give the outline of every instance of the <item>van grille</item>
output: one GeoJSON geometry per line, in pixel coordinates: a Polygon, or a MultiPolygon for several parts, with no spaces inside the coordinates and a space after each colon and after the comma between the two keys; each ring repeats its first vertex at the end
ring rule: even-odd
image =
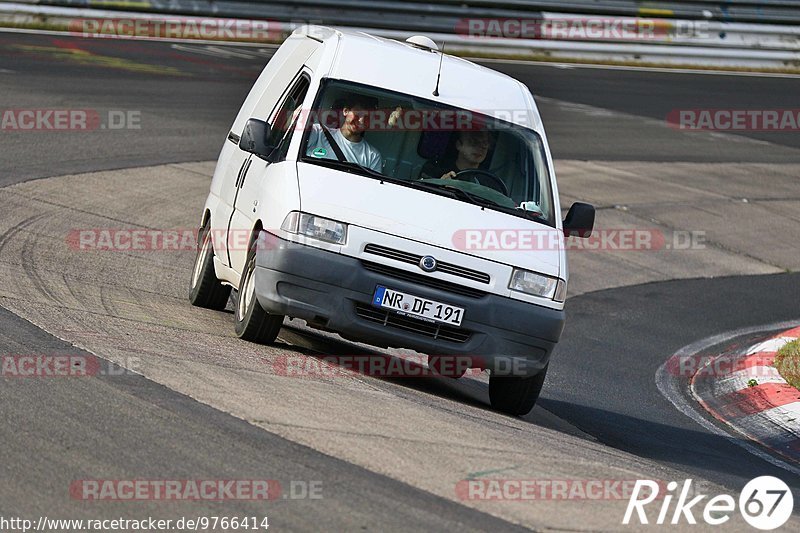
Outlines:
{"type": "Polygon", "coordinates": [[[434,278],[377,263],[374,263],[362,260],[361,263],[365,269],[374,272],[390,277],[441,290],[456,294],[473,298],[481,298],[486,296],[486,292],[479,290],[434,278]]]}
{"type": "Polygon", "coordinates": [[[406,330],[438,340],[443,340],[458,343],[467,342],[471,337],[471,332],[455,327],[437,323],[432,323],[411,317],[401,315],[365,304],[355,303],[355,312],[360,318],[386,326],[406,330]]]}
{"type": "MultiPolygon", "coordinates": [[[[370,254],[379,256],[410,264],[418,265],[423,256],[378,245],[374,244],[369,244],[365,247],[364,252],[370,254]]],[[[438,262],[436,271],[487,284],[490,282],[490,276],[486,273],[445,262],[438,262]]]]}

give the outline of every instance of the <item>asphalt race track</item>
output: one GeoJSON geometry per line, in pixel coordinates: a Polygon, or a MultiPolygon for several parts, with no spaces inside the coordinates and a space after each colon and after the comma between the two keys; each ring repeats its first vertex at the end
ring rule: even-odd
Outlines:
{"type": "MultiPolygon", "coordinates": [[[[480,453],[494,455],[500,439],[531,444],[524,475],[557,477],[577,465],[607,463],[620,471],[679,475],[737,492],[746,481],[760,475],[777,475],[800,496],[800,477],[707,430],[680,412],[657,389],[654,376],[660,365],[680,348],[716,333],[800,319],[800,274],[787,272],[781,261],[764,261],[773,274],[646,282],[586,292],[568,299],[568,324],[553,359],[541,400],[530,415],[517,420],[492,412],[487,406],[486,380],[378,380],[364,376],[356,385],[376,404],[342,418],[366,418],[377,434],[392,424],[393,404],[413,404],[415,415],[400,418],[419,434],[384,439],[379,445],[355,431],[328,447],[323,441],[334,436],[309,436],[306,440],[291,436],[305,421],[283,422],[280,431],[258,417],[239,414],[239,403],[223,399],[235,382],[220,378],[217,391],[203,390],[202,376],[187,377],[185,386],[164,367],[142,374],[120,372],[94,379],[55,382],[0,378],[0,440],[7,458],[0,467],[0,509],[6,515],[94,517],[119,513],[172,518],[184,515],[267,514],[278,530],[520,530],[558,528],[593,530],[590,503],[575,518],[555,518],[559,504],[494,508],[441,496],[435,479],[416,482],[416,466],[391,466],[405,457],[362,456],[419,437],[419,457],[463,472],[477,471],[458,457],[460,450],[438,451],[438,418],[482,432],[480,453]],[[76,479],[278,479],[287,487],[291,480],[324,480],[325,497],[274,502],[267,511],[252,502],[146,503],[90,506],[67,496],[67,486],[76,479]]],[[[195,218],[206,192],[208,165],[181,165],[215,160],[238,107],[274,48],[73,38],[0,32],[0,91],[3,109],[51,108],[92,109],[103,119],[110,111],[134,112],[141,127],[113,129],[104,124],[91,132],[0,132],[0,263],[15,272],[10,255],[18,254],[32,291],[0,289],[0,304],[12,302],[31,317],[49,316],[39,297],[70,307],[45,277],[56,274],[43,255],[55,242],[47,217],[29,210],[28,197],[63,210],[52,225],[88,224],[91,209],[104,213],[105,221],[190,225],[194,220],[166,212],[168,204],[140,190],[123,192],[125,172],[113,183],[63,185],[42,178],[173,164],[181,179],[164,184],[166,191],[193,184],[185,199],[195,218]],[[58,200],[66,191],[99,191],[90,201],[58,200]],[[152,202],[135,215],[131,205],[137,201],[152,202]]],[[[754,105],[766,109],[795,108],[800,81],[789,77],[715,75],[486,62],[486,65],[519,78],[536,94],[555,160],[711,164],[800,164],[800,134],[747,132],[690,136],[665,126],[665,117],[674,109],[711,107],[726,110],[754,105]]],[[[117,331],[106,325],[106,314],[123,316],[133,307],[151,313],[141,323],[154,325],[138,341],[142,351],[205,349],[197,337],[197,330],[223,328],[231,317],[201,313],[184,302],[191,253],[157,260],[112,258],[93,274],[92,265],[83,262],[87,276],[98,276],[101,307],[93,310],[99,332],[117,331]],[[126,263],[137,278],[125,286],[125,299],[114,279],[126,263]],[[165,346],[148,344],[162,326],[165,346]],[[147,288],[149,268],[164,267],[147,288]],[[168,303],[147,307],[162,292],[168,303]]],[[[0,307],[0,354],[76,353],[76,347],[48,333],[59,329],[55,323],[30,322],[0,307]]],[[[256,347],[230,353],[232,327],[207,341],[209,352],[186,355],[211,368],[238,372],[239,379],[259,372],[256,347]]],[[[265,348],[265,353],[347,353],[349,345],[313,333],[285,328],[279,348],[265,348]]],[[[793,213],[785,218],[796,233],[783,236],[796,255],[799,232],[793,213]]],[[[498,469],[518,465],[517,459],[496,458],[498,469]]],[[[586,478],[609,475],[588,465],[586,478]]],[[[800,178],[796,176],[793,200],[800,198],[800,178]]],[[[63,260],[67,285],[72,259],[63,260]]],[[[596,528],[615,529],[612,518],[596,528]]]]}

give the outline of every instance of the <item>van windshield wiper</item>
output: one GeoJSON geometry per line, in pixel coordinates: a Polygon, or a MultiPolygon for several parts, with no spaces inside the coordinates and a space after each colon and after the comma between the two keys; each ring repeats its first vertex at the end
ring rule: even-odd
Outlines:
{"type": "Polygon", "coordinates": [[[489,207],[510,214],[517,215],[524,214],[525,217],[546,225],[551,226],[552,225],[548,219],[534,212],[517,207],[507,206],[473,193],[471,193],[455,186],[436,183],[426,183],[422,182],[424,185],[433,189],[445,190],[454,193],[454,197],[485,207],[489,207]]]}
{"type": "Polygon", "coordinates": [[[420,190],[424,190],[429,192],[454,198],[459,197],[457,188],[452,187],[446,187],[437,186],[433,184],[425,183],[420,180],[412,180],[412,181],[393,178],[372,169],[350,161],[340,161],[332,159],[323,159],[304,157],[300,160],[307,162],[321,165],[347,172],[351,172],[355,171],[363,175],[386,182],[420,190]]]}
{"type": "Polygon", "coordinates": [[[507,207],[494,201],[464,190],[458,187],[452,185],[435,183],[427,183],[424,181],[420,181],[416,183],[424,184],[427,187],[451,192],[458,198],[480,206],[498,207],[502,208],[507,207]]]}
{"type": "Polygon", "coordinates": [[[381,173],[370,168],[354,162],[346,161],[340,161],[332,159],[327,159],[303,157],[303,161],[330,167],[348,172],[357,171],[368,176],[388,181],[393,181],[381,173]]]}
{"type": "Polygon", "coordinates": [[[390,182],[440,195],[444,195],[456,199],[464,200],[470,203],[484,207],[502,207],[501,205],[453,186],[428,183],[423,180],[400,180],[388,178],[384,180],[390,182]]]}
{"type": "Polygon", "coordinates": [[[453,190],[463,199],[467,199],[473,203],[484,206],[497,207],[501,208],[506,207],[499,203],[459,188],[451,186],[444,186],[449,190],[453,190]]]}

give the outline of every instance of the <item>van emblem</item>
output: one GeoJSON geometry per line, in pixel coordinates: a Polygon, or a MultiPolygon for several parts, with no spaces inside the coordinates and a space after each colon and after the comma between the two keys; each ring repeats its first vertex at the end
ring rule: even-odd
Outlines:
{"type": "Polygon", "coordinates": [[[313,150],[312,154],[314,157],[321,158],[326,156],[327,152],[328,151],[324,148],[319,147],[313,150]]]}
{"type": "Polygon", "coordinates": [[[427,255],[421,258],[419,263],[419,267],[423,270],[427,272],[431,272],[435,271],[437,267],[437,263],[436,259],[432,256],[427,255]]]}

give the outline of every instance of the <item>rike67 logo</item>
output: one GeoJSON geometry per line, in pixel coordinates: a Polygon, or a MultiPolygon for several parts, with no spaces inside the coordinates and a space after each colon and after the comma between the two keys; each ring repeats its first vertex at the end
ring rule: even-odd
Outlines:
{"type": "MultiPolygon", "coordinates": [[[[694,513],[701,514],[702,520],[708,525],[722,525],[729,521],[736,508],[737,501],[732,496],[725,494],[715,496],[701,504],[709,496],[702,494],[696,495],[692,494],[692,479],[687,479],[678,493],[678,483],[673,481],[666,484],[666,494],[659,494],[662,485],[652,480],[637,480],[627,506],[622,523],[628,525],[634,517],[642,524],[649,524],[645,507],[659,499],[660,507],[655,523],[661,525],[666,524],[677,525],[684,521],[688,524],[698,524],[694,513]],[[673,508],[672,501],[676,500],[673,508]]],[[[739,510],[744,520],[751,526],[760,530],[773,530],[785,524],[793,513],[793,495],[786,483],[776,477],[762,476],[749,481],[742,490],[738,499],[739,510]]]]}

